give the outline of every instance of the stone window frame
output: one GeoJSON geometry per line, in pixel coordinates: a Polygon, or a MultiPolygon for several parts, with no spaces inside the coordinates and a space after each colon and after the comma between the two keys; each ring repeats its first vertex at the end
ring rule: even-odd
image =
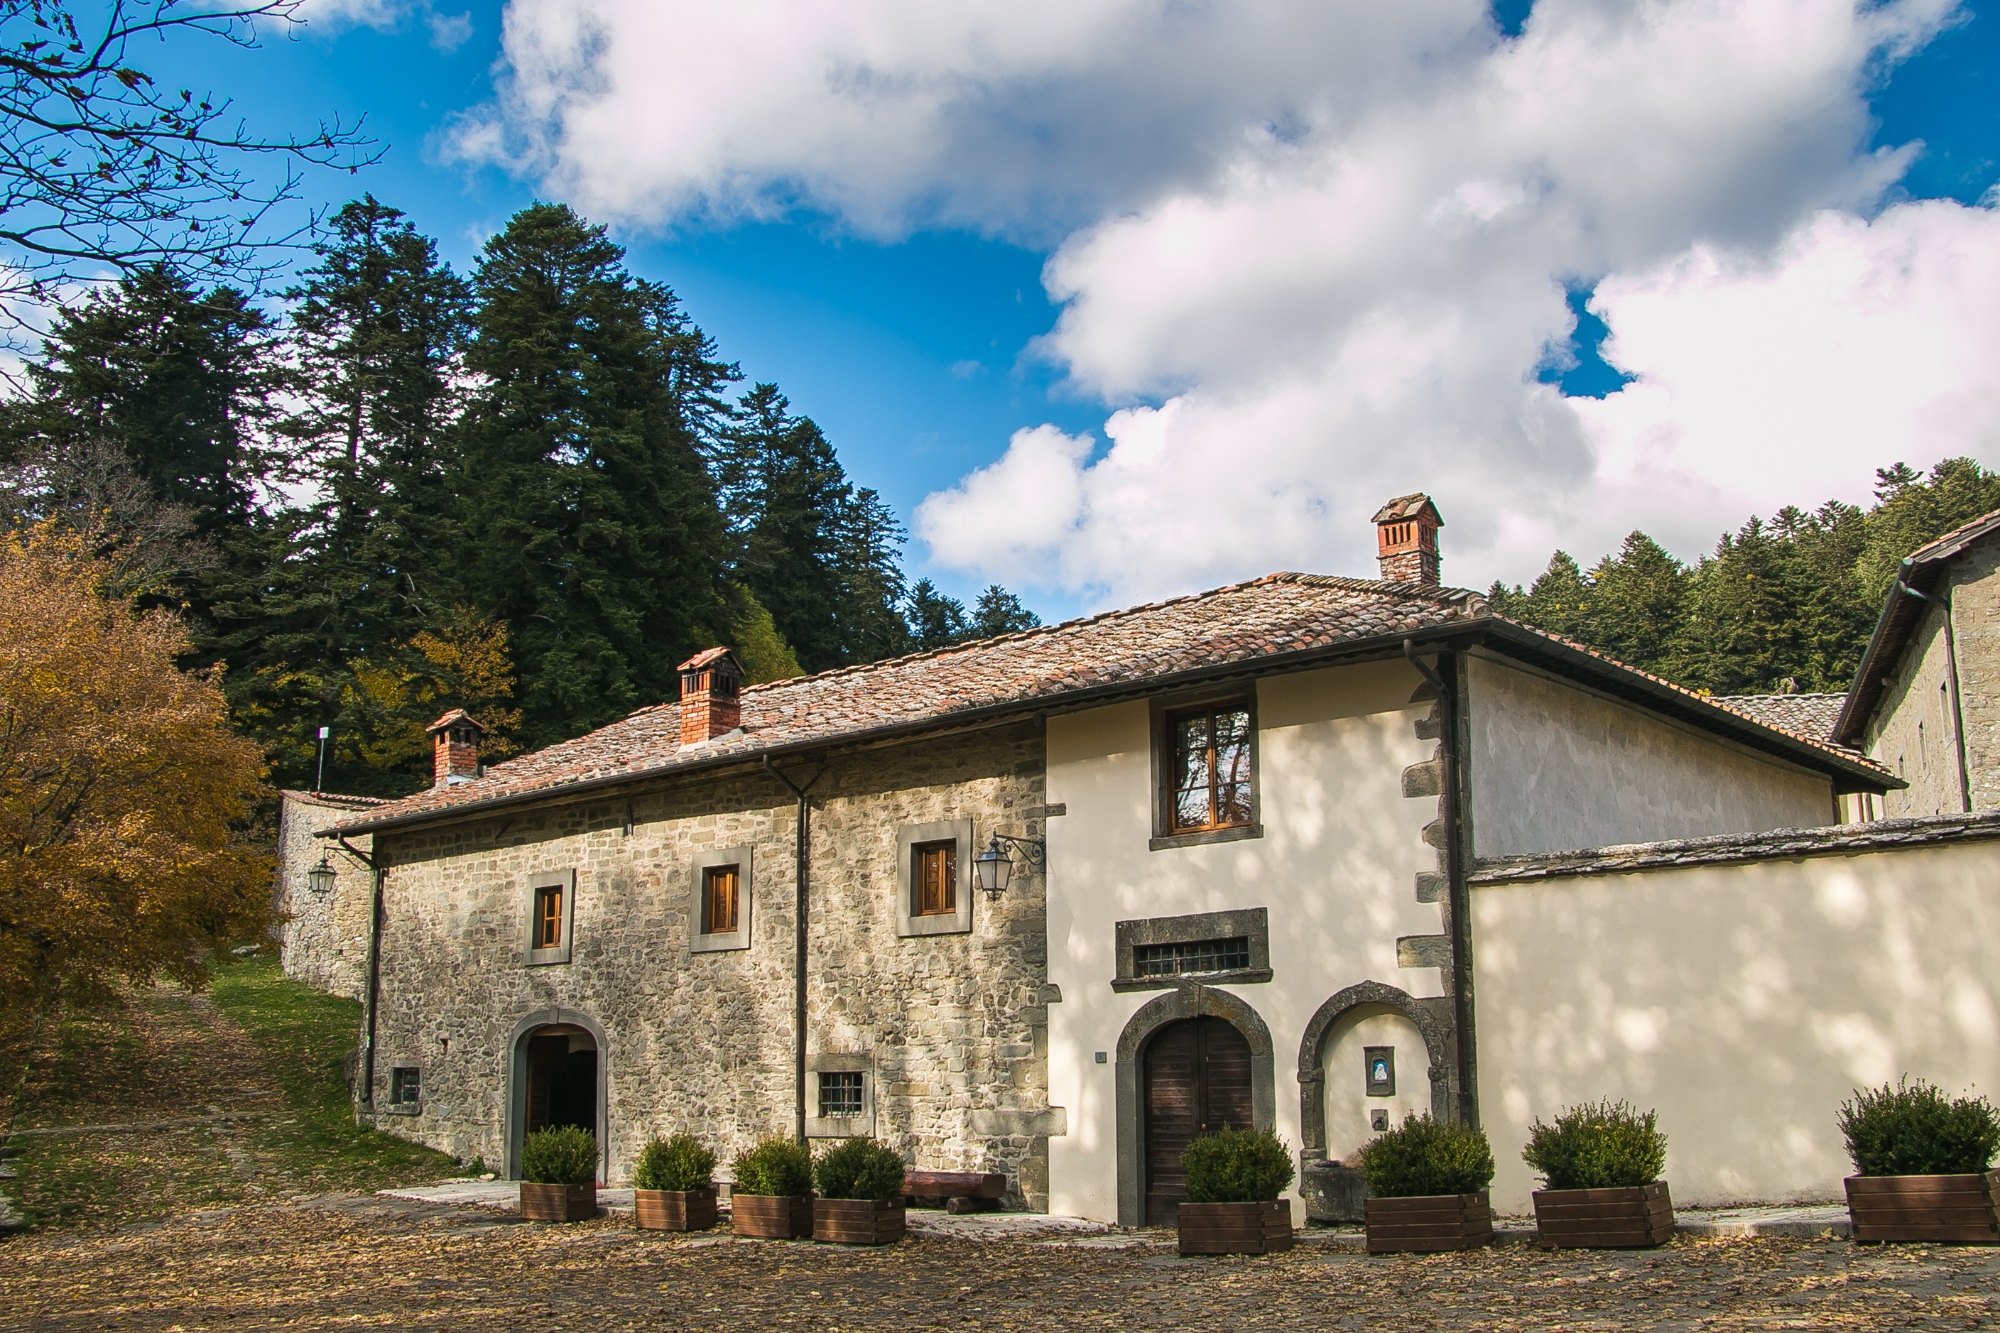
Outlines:
{"type": "Polygon", "coordinates": [[[866,1052],[835,1052],[808,1055],[806,1062],[808,1078],[808,1113],[805,1120],[806,1138],[844,1138],[858,1136],[872,1137],[875,1133],[876,1115],[876,1073],[872,1055],[866,1052]],[[823,1117],[818,1114],[818,1076],[822,1073],[861,1073],[861,1113],[850,1117],[823,1117]]]}
{"type": "Polygon", "coordinates": [[[1154,696],[1149,702],[1152,827],[1149,850],[1159,851],[1264,837],[1261,819],[1261,750],[1256,683],[1252,682],[1154,696]],[[1189,832],[1175,832],[1172,815],[1171,738],[1168,725],[1174,715],[1233,702],[1240,703],[1247,714],[1250,777],[1249,782],[1250,823],[1189,832]]]}
{"type": "Polygon", "coordinates": [[[391,1065],[389,1072],[389,1096],[378,1109],[385,1114],[391,1115],[414,1116],[422,1113],[423,1105],[422,1097],[423,1069],[421,1065],[413,1064],[391,1065]],[[416,1076],[417,1096],[406,1100],[397,1100],[398,1093],[404,1090],[398,1087],[399,1075],[413,1072],[416,1076]]]}
{"type": "Polygon", "coordinates": [[[754,889],[753,846],[742,845],[695,852],[690,863],[690,887],[688,907],[688,946],[691,953],[719,952],[749,949],[752,940],[754,889]],[[738,897],[737,930],[730,932],[705,932],[702,927],[705,910],[705,871],[712,867],[734,865],[738,868],[738,897]]]}
{"type": "Polygon", "coordinates": [[[1268,909],[1259,907],[1179,916],[1127,920],[1115,922],[1115,975],[1110,985],[1117,992],[1171,989],[1193,983],[1202,985],[1267,983],[1273,979],[1270,957],[1268,909]],[[1135,964],[1136,946],[1186,943],[1243,936],[1249,940],[1250,967],[1198,974],[1138,975],[1135,964]]]}
{"type": "Polygon", "coordinates": [[[526,923],[524,934],[524,961],[527,966],[566,964],[571,961],[574,938],[574,912],[578,877],[574,868],[529,875],[524,892],[526,923]],[[536,901],[540,889],[557,886],[564,891],[560,942],[554,947],[545,949],[535,947],[536,901]]]}
{"type": "Polygon", "coordinates": [[[896,908],[898,937],[915,937],[970,933],[973,927],[973,867],[974,821],[968,818],[902,826],[896,836],[896,908]],[[957,845],[957,910],[949,914],[920,915],[915,911],[914,849],[920,844],[954,840],[957,845]]]}

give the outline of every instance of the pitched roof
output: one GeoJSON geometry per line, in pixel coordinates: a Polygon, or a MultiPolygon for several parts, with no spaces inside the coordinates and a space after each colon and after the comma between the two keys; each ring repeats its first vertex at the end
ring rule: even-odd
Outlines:
{"type": "Polygon", "coordinates": [[[1781,729],[1822,741],[1831,740],[1833,727],[1848,697],[1845,692],[1837,693],[1807,693],[1725,696],[1715,696],[1714,702],[1781,729]]]}
{"type": "Polygon", "coordinates": [[[462,708],[453,708],[426,728],[426,733],[431,734],[462,721],[483,732],[486,728],[462,708]]]}
{"type": "Polygon", "coordinates": [[[1980,517],[1917,548],[1902,563],[1897,583],[1892,585],[1859,666],[1846,703],[1830,734],[1842,745],[1856,745],[1884,690],[1884,679],[1895,670],[1910,637],[1928,609],[1924,599],[1904,591],[1904,587],[1934,596],[1952,561],[2000,532],[2000,509],[1980,517]]]}
{"type": "Polygon", "coordinates": [[[681,746],[678,703],[655,705],[575,739],[492,766],[476,779],[419,792],[342,828],[348,832],[427,821],[487,806],[826,746],[931,730],[1139,691],[1192,677],[1235,672],[1250,664],[1294,663],[1366,650],[1394,652],[1403,638],[1425,641],[1459,633],[1500,640],[1502,649],[1533,654],[1551,666],[1807,765],[1877,786],[1887,775],[1821,740],[1785,732],[1568,641],[1490,614],[1483,596],[1468,589],[1281,572],[1253,581],[949,648],[742,689],[740,732],[681,746]]]}
{"type": "Polygon", "coordinates": [[[1394,498],[1383,505],[1375,514],[1372,521],[1378,524],[1386,522],[1416,518],[1426,510],[1439,526],[1443,526],[1443,520],[1433,501],[1427,494],[1420,492],[1394,498]]]}

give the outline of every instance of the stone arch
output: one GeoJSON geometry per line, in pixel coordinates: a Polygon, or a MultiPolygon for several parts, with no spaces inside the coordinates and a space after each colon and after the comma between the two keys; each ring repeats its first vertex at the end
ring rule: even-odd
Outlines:
{"type": "Polygon", "coordinates": [[[555,1006],[528,1013],[515,1024],[507,1043],[507,1088],[503,1134],[506,1179],[520,1178],[520,1148],[528,1118],[528,1065],[527,1038],[539,1029],[560,1025],[580,1027],[590,1034],[597,1049],[595,1105],[599,1183],[610,1180],[608,1102],[610,1050],[603,1027],[592,1016],[576,1010],[555,1006]]]}
{"type": "Polygon", "coordinates": [[[1118,1202],[1119,1225],[1144,1225],[1143,1106],[1140,1084],[1140,1062],[1149,1039],[1164,1026],[1185,1019],[1207,1016],[1225,1019],[1243,1035],[1251,1050],[1252,1114],[1257,1129],[1275,1127],[1274,1045],[1267,1024],[1249,1003],[1229,992],[1189,983],[1153,998],[1131,1016],[1117,1040],[1115,1057],[1118,1202]]]}
{"type": "Polygon", "coordinates": [[[1419,999],[1398,988],[1369,980],[1347,987],[1323,1002],[1304,1029],[1298,1053],[1298,1078],[1300,1085],[1301,1158],[1306,1160],[1323,1159],[1326,1154],[1325,1106],[1322,1049],[1327,1037],[1343,1017],[1360,1008],[1386,1008],[1412,1021],[1424,1039],[1429,1068],[1431,1114],[1437,1119],[1452,1119],[1455,1102],[1453,1083],[1451,1014],[1449,998],[1419,999]]]}

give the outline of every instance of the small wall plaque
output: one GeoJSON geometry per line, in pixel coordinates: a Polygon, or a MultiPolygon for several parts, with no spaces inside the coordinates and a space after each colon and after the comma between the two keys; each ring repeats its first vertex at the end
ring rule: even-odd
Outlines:
{"type": "Polygon", "coordinates": [[[1390,1046],[1373,1046],[1364,1048],[1366,1095],[1386,1097],[1395,1096],[1395,1048],[1390,1046]]]}

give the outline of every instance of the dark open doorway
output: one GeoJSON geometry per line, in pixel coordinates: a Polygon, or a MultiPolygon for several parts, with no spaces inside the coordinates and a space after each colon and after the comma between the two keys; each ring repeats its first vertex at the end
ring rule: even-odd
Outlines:
{"type": "Polygon", "coordinates": [[[549,1127],[577,1126],[597,1135],[602,1146],[602,1127],[599,1123],[600,1099],[600,1051],[593,1032],[578,1024],[559,1022],[531,1027],[519,1037],[515,1055],[516,1084],[510,1162],[518,1163],[520,1144],[527,1135],[549,1127]]]}

